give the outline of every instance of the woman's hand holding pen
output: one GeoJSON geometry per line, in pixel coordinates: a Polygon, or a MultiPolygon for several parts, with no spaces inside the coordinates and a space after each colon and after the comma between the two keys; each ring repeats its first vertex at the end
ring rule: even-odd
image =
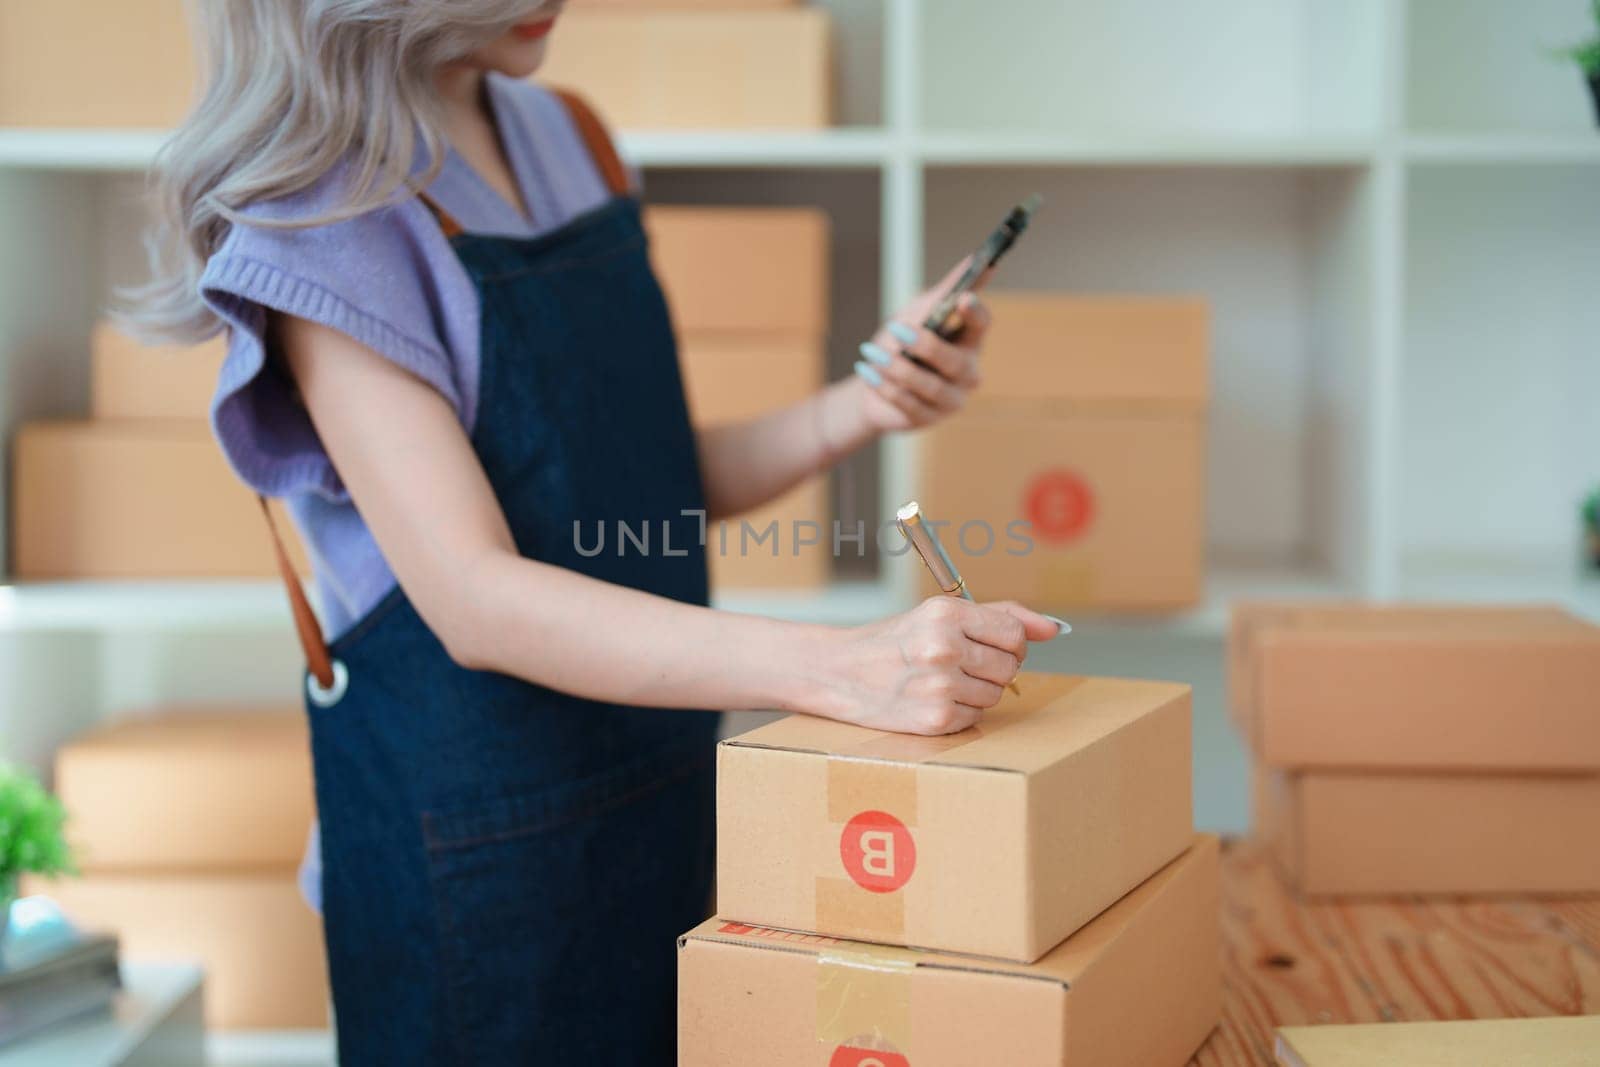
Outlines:
{"type": "Polygon", "coordinates": [[[985,709],[994,706],[1020,670],[1030,642],[1054,639],[1063,631],[1058,621],[1011,602],[980,604],[942,595],[930,598],[912,610],[866,626],[831,632],[825,646],[809,657],[814,667],[822,667],[815,697],[803,710],[875,729],[929,735],[951,734],[977,723],[985,709]]]}
{"type": "Polygon", "coordinates": [[[980,385],[979,351],[991,317],[974,294],[966,294],[958,306],[965,326],[954,341],[944,339],[922,325],[933,308],[966,267],[964,260],[936,285],[918,296],[884,325],[872,339],[860,346],[861,360],[854,366],[859,383],[863,417],[878,433],[922,428],[962,409],[970,392],[980,385]]]}

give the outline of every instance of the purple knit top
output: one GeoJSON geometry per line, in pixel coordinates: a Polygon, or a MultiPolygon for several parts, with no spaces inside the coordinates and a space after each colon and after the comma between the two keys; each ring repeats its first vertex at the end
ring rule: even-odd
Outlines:
{"type": "MultiPolygon", "coordinates": [[[[299,229],[235,226],[207,265],[200,282],[204,300],[229,326],[229,347],[211,409],[213,429],[233,469],[250,487],[267,496],[284,497],[314,566],[320,618],[330,641],[346,630],[393,589],[397,582],[342,484],[281,366],[267,360],[263,336],[270,308],[342,331],[432,385],[452,404],[468,434],[475,423],[479,382],[479,309],[475,290],[428,208],[413,196],[347,221],[299,229]]],[[[551,93],[531,84],[490,74],[487,93],[508,159],[531,219],[505,200],[453,151],[428,193],[470,233],[537,237],[606,202],[608,190],[561,101],[551,93]]],[[[310,190],[248,208],[247,215],[267,219],[312,218],[337,206],[341,175],[335,171],[310,190]]]]}

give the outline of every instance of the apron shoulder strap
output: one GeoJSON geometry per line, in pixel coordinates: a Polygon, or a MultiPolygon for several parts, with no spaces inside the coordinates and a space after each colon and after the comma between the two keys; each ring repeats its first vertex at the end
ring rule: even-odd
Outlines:
{"type": "Polygon", "coordinates": [[[332,689],[335,682],[335,671],[320,626],[289,557],[275,518],[265,497],[257,496],[268,529],[279,570],[287,592],[298,637],[304,653],[308,670],[324,690],[332,689]]]}
{"type": "Polygon", "coordinates": [[[552,91],[564,105],[611,194],[615,196],[627,196],[632,192],[628,172],[616,150],[613,140],[603,122],[582,97],[568,90],[553,87],[552,91]]]}

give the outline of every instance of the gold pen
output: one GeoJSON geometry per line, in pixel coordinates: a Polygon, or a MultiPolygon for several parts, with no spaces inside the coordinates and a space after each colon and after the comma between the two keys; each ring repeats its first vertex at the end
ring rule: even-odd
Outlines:
{"type": "MultiPolygon", "coordinates": [[[[943,593],[964,598],[969,601],[975,600],[966,584],[940,543],[934,530],[925,524],[920,505],[912,500],[898,510],[896,518],[897,526],[925,564],[943,593]]],[[[1020,690],[1014,680],[1006,686],[1014,694],[1020,697],[1020,690]]]]}

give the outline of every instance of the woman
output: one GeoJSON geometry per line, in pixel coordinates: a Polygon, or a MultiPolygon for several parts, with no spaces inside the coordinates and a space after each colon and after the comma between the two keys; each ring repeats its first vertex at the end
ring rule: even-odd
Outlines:
{"type": "Polygon", "coordinates": [[[136,317],[149,333],[196,339],[226,328],[231,339],[212,418],[237,474],[261,493],[286,497],[314,562],[331,646],[308,634],[310,710],[320,823],[320,888],[343,1064],[454,1063],[646,1064],[672,1061],[674,937],[704,916],[711,886],[714,710],[779,707],[884,729],[933,734],[963,729],[1000,698],[1033,641],[1057,636],[1057,622],[1015,605],[972,606],[943,597],[872,626],[836,630],[708,610],[699,510],[729,516],[771,499],[884,432],[925,425],[956,409],[976,382],[982,308],[959,345],[917,329],[926,297],[875,338],[857,376],[794,406],[742,425],[693,432],[687,419],[669,320],[648,262],[630,177],[582,102],[531,86],[560,5],[519,0],[207,0],[211,81],[202,103],[161,157],[158,279],[142,293],[136,317]],[[619,520],[669,529],[672,554],[579,551],[577,526],[619,520]],[[934,375],[905,358],[909,350],[942,371],[934,375]]]}

